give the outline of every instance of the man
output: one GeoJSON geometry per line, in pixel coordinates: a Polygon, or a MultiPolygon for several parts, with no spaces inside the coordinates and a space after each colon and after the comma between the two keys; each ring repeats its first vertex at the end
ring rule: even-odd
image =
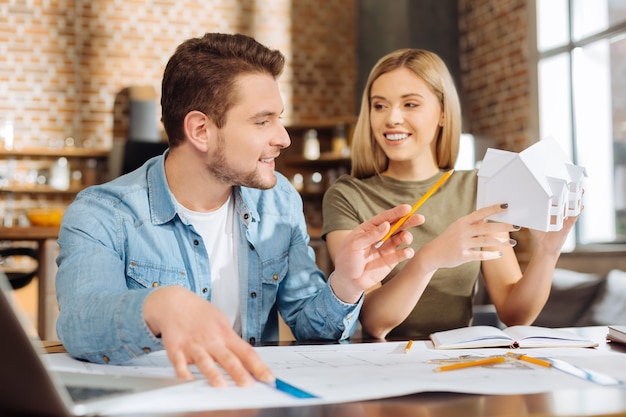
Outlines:
{"type": "MultiPolygon", "coordinates": [[[[169,140],[169,150],[132,172],[109,183],[85,189],[66,210],[59,237],[57,288],[60,311],[56,332],[72,356],[99,363],[122,363],[151,351],[165,349],[179,378],[193,378],[188,365],[195,364],[213,386],[222,386],[228,383],[220,367],[239,385],[250,385],[254,380],[273,381],[272,373],[250,345],[278,339],[277,312],[281,314],[298,340],[324,339],[335,340],[348,338],[356,327],[363,291],[382,279],[397,263],[414,255],[411,249],[397,247],[411,241],[410,232],[400,232],[378,250],[374,246],[396,220],[411,210],[407,204],[378,215],[351,233],[339,252],[336,269],[327,282],[315,263],[298,193],[282,175],[275,173],[275,159],[291,142],[279,118],[284,108],[276,80],[283,68],[284,56],[243,35],[211,34],[182,43],[168,62],[162,84],[162,121],[169,140]]],[[[405,228],[422,223],[422,216],[412,216],[405,228]]]]}

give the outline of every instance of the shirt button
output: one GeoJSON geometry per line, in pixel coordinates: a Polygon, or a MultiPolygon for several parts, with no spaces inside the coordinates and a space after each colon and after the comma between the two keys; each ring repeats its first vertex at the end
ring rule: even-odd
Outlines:
{"type": "Polygon", "coordinates": [[[254,245],[250,243],[249,246],[250,249],[253,250],[255,249],[254,245]]]}
{"type": "Polygon", "coordinates": [[[196,247],[197,246],[199,245],[199,241],[196,239],[194,239],[193,243],[196,247]]]}
{"type": "Polygon", "coordinates": [[[153,282],[152,284],[152,288],[153,287],[155,288],[159,286],[159,283],[157,282],[153,282]]]}
{"type": "Polygon", "coordinates": [[[253,299],[257,297],[257,293],[255,292],[251,292],[250,295],[252,299],[253,297],[253,299]]]}
{"type": "Polygon", "coordinates": [[[151,352],[151,348],[148,347],[144,347],[143,350],[144,354],[145,352],[146,354],[151,352]]]}
{"type": "Polygon", "coordinates": [[[278,279],[278,275],[277,274],[273,274],[273,280],[277,281],[278,279]]]}
{"type": "Polygon", "coordinates": [[[208,287],[207,289],[206,287],[202,289],[202,293],[206,294],[207,292],[208,294],[208,287]]]}
{"type": "Polygon", "coordinates": [[[110,362],[110,358],[108,356],[104,355],[103,354],[102,360],[103,358],[103,362],[108,363],[110,362]]]}
{"type": "Polygon", "coordinates": [[[257,342],[256,341],[255,337],[250,337],[249,339],[249,343],[252,345],[253,345],[257,342]]]}
{"type": "Polygon", "coordinates": [[[250,216],[249,213],[245,213],[243,216],[244,220],[248,220],[250,216]]]}

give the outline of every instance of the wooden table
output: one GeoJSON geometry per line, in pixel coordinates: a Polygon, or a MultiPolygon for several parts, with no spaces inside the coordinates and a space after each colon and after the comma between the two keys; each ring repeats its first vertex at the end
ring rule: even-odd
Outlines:
{"type": "MultiPolygon", "coordinates": [[[[401,397],[317,406],[274,408],[158,414],[152,416],[168,417],[353,417],[530,417],[565,416],[569,417],[596,416],[626,416],[626,387],[614,388],[596,386],[583,390],[564,390],[535,394],[505,395],[483,395],[463,394],[444,392],[422,393],[401,397]]],[[[606,342],[605,337],[607,330],[603,325],[596,327],[576,328],[577,332],[600,343],[599,349],[606,349],[626,354],[626,346],[606,342]]],[[[147,417],[143,415],[131,417],[147,417]]],[[[624,374],[626,378],[626,368],[624,374]]]]}
{"type": "Polygon", "coordinates": [[[51,254],[48,253],[50,246],[47,241],[51,240],[56,241],[59,231],[59,227],[40,227],[36,226],[22,227],[0,227],[0,241],[35,241],[38,245],[39,260],[37,278],[38,276],[37,326],[39,335],[43,339],[47,339],[53,336],[48,323],[48,314],[49,302],[48,304],[49,291],[53,289],[49,285],[49,281],[55,277],[48,277],[47,264],[50,260],[51,254]]]}

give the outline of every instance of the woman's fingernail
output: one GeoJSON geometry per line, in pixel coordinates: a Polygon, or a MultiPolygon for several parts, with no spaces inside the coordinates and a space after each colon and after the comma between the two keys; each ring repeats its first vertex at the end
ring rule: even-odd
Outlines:
{"type": "Polygon", "coordinates": [[[508,207],[508,203],[503,203],[499,206],[503,209],[507,209],[508,207]]]}
{"type": "Polygon", "coordinates": [[[514,239],[510,239],[509,242],[512,247],[514,247],[517,243],[518,242],[514,239]]]}

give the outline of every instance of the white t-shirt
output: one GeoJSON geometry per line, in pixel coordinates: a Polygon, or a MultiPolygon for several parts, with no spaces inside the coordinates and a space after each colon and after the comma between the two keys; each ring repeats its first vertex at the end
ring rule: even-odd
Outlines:
{"type": "Polygon", "coordinates": [[[178,203],[181,212],[201,236],[204,242],[210,262],[211,270],[211,303],[227,315],[235,331],[241,335],[239,295],[239,279],[236,246],[236,228],[234,204],[234,200],[231,195],[226,202],[217,210],[210,212],[198,212],[187,209],[178,203]]]}

